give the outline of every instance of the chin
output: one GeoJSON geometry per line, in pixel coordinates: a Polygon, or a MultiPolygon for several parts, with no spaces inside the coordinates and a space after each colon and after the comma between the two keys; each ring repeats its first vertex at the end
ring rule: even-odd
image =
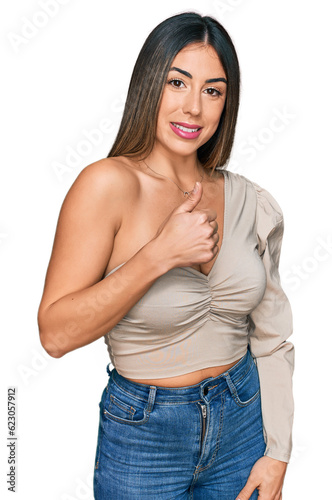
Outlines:
{"type": "Polygon", "coordinates": [[[173,138],[171,139],[165,140],[164,144],[169,151],[175,154],[186,156],[189,156],[197,152],[198,149],[210,139],[207,139],[203,141],[187,140],[183,140],[179,139],[179,140],[173,138]]]}
{"type": "Polygon", "coordinates": [[[191,145],[191,146],[184,144],[186,145],[180,145],[176,147],[172,147],[170,144],[168,147],[168,152],[169,150],[172,154],[181,156],[186,157],[190,156],[197,153],[197,151],[200,146],[195,146],[191,145]]]}

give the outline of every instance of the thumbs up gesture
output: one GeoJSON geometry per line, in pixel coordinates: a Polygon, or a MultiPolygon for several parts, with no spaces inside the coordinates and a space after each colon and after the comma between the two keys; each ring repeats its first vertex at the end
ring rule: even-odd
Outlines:
{"type": "Polygon", "coordinates": [[[194,210],[201,199],[203,190],[201,182],[196,182],[195,187],[188,198],[180,205],[174,209],[159,227],[156,234],[153,239],[158,243],[158,248],[159,254],[163,255],[168,264],[168,268],[191,266],[194,264],[206,263],[212,260],[218,252],[218,248],[217,244],[219,240],[218,229],[218,225],[216,221],[217,214],[215,210],[207,209],[194,210]]]}

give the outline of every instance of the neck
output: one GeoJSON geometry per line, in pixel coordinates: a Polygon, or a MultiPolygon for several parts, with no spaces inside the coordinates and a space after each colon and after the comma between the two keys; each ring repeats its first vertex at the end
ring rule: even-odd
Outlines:
{"type": "Polygon", "coordinates": [[[192,156],[172,155],[163,152],[162,154],[154,149],[150,155],[145,160],[146,164],[157,173],[168,177],[180,185],[184,190],[191,189],[195,182],[196,181],[200,181],[204,171],[204,169],[198,160],[196,152],[192,156]]]}

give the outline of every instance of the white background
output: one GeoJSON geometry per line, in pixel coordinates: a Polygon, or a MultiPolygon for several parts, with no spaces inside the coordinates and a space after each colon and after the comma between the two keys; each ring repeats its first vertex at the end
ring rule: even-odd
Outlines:
{"type": "Polygon", "coordinates": [[[8,386],[16,386],[18,395],[17,499],[50,500],[92,500],[92,477],[98,425],[99,400],[107,380],[106,365],[109,359],[103,339],[58,359],[49,357],[40,345],[36,318],[61,203],[78,174],[85,166],[107,155],[114,139],[134,62],[147,35],[160,21],[178,12],[193,10],[216,17],[229,32],[236,46],[242,71],[242,97],[234,150],[229,170],[241,173],[270,191],[284,210],[285,230],[280,267],[283,285],[292,305],[294,320],[294,333],[291,339],[297,349],[294,379],[295,410],[293,455],[287,471],[283,494],[285,500],[331,498],[330,478],[331,422],[328,403],[331,377],[331,290],[332,239],[330,195],[331,191],[331,91],[329,2],[296,0],[215,0],[121,1],[54,0],[59,9],[50,16],[41,6],[47,0],[2,2],[1,13],[1,140],[0,234],[2,327],[1,372],[1,498],[15,498],[7,490],[6,394],[8,386]],[[101,142],[82,152],[81,141],[106,118],[112,123],[113,131],[105,132],[101,142]],[[69,166],[69,151],[81,152],[69,166]],[[55,167],[64,164],[67,169],[60,177],[55,167]],[[254,137],[258,144],[248,152],[248,144],[254,137]],[[278,123],[279,131],[273,130],[270,123],[278,123]]]}

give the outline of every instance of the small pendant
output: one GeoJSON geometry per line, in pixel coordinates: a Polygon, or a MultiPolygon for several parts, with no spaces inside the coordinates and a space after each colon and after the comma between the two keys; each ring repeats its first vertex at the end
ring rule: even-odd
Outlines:
{"type": "Polygon", "coordinates": [[[184,196],[188,196],[190,193],[191,192],[185,191],[184,194],[184,196]]]}

